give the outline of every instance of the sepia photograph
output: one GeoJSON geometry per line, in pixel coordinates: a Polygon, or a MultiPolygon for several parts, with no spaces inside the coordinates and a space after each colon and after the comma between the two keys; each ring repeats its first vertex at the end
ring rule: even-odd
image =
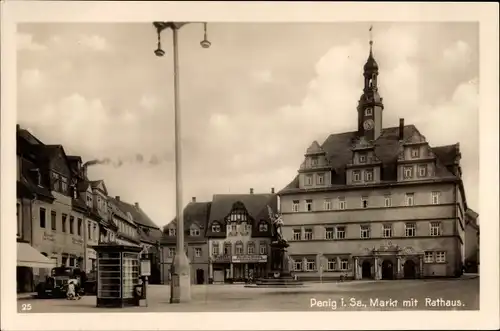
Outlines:
{"type": "MultiPolygon", "coordinates": [[[[9,283],[1,288],[17,294],[13,314],[39,318],[55,313],[84,320],[105,314],[108,321],[142,313],[270,313],[415,312],[458,311],[476,313],[498,306],[498,298],[485,306],[484,277],[498,277],[498,255],[485,259],[490,250],[481,235],[498,238],[496,216],[483,198],[487,187],[480,186],[484,139],[480,113],[487,110],[479,89],[488,84],[482,73],[481,23],[477,20],[434,20],[370,19],[317,21],[303,20],[278,21],[198,19],[155,14],[148,20],[117,19],[20,20],[1,33],[11,32],[12,80],[2,79],[2,98],[10,90],[9,109],[2,103],[2,131],[9,132],[9,147],[2,133],[2,187],[16,194],[17,232],[9,283]]],[[[2,242],[9,238],[8,252],[2,243],[2,269],[13,246],[13,222],[9,222],[14,198],[2,196],[2,242]]],[[[122,323],[127,328],[147,326],[122,323]]]]}

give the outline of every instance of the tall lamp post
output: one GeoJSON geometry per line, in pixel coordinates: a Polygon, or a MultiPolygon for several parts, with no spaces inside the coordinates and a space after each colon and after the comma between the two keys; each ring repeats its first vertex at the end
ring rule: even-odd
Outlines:
{"type": "MultiPolygon", "coordinates": [[[[173,54],[174,76],[174,99],[175,145],[176,202],[177,235],[176,250],[172,265],[173,267],[171,283],[171,290],[170,303],[177,303],[189,301],[191,297],[190,286],[191,286],[190,265],[184,246],[184,226],[183,213],[182,190],[181,144],[181,119],[179,99],[179,75],[178,42],[178,29],[189,23],[183,22],[154,22],[153,24],[156,29],[158,36],[158,43],[157,48],[154,52],[156,56],[163,57],[165,53],[161,46],[161,32],[166,29],[171,29],[173,34],[173,54]]],[[[204,26],[204,38],[200,43],[201,47],[205,48],[209,48],[211,44],[207,39],[207,24],[203,22],[204,26]]]]}

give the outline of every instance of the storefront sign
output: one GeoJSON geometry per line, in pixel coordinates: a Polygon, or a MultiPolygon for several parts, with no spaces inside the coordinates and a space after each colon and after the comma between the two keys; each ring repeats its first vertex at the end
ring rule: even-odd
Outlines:
{"type": "Polygon", "coordinates": [[[231,256],[229,255],[220,255],[213,257],[213,262],[218,263],[227,263],[231,261],[231,256]]]}
{"type": "Polygon", "coordinates": [[[237,256],[232,256],[232,262],[235,263],[263,263],[267,262],[267,255],[239,255],[237,256]]]}
{"type": "Polygon", "coordinates": [[[151,267],[150,260],[141,260],[140,263],[140,268],[141,276],[151,276],[151,267]]]}
{"type": "Polygon", "coordinates": [[[44,232],[43,236],[43,240],[50,241],[55,241],[55,237],[54,234],[50,233],[44,232]]]}
{"type": "Polygon", "coordinates": [[[83,245],[84,241],[82,239],[76,238],[72,238],[72,240],[73,244],[78,245],[83,245]]]}

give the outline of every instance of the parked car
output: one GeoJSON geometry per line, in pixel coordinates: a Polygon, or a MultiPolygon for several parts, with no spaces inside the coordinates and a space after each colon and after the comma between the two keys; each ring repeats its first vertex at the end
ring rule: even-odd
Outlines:
{"type": "Polygon", "coordinates": [[[56,267],[51,270],[51,276],[47,277],[45,281],[38,284],[36,290],[38,298],[65,298],[69,281],[72,280],[76,285],[76,289],[80,294],[84,294],[84,290],[81,284],[81,272],[79,269],[72,267],[56,267]]]}

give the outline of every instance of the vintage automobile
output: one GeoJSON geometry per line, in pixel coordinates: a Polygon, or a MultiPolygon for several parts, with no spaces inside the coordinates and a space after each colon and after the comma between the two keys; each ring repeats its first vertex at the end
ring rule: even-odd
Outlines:
{"type": "Polygon", "coordinates": [[[56,267],[51,270],[51,276],[47,277],[46,281],[38,284],[37,289],[37,298],[65,298],[69,281],[74,281],[76,289],[80,295],[84,295],[84,290],[81,285],[81,281],[80,270],[76,268],[72,267],[56,267]]]}

